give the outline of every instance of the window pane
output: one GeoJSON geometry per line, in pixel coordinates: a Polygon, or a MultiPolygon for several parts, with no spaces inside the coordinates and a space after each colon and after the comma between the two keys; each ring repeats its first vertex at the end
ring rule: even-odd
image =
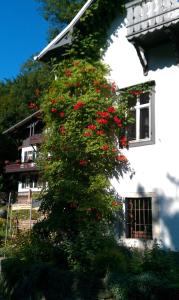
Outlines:
{"type": "Polygon", "coordinates": [[[129,141],[134,140],[136,140],[136,111],[134,110],[132,111],[131,112],[131,117],[133,120],[133,124],[129,125],[128,130],[128,139],[129,141]]]}
{"type": "Polygon", "coordinates": [[[148,107],[146,108],[140,109],[140,139],[150,138],[149,137],[149,109],[148,107]]]}
{"type": "Polygon", "coordinates": [[[144,93],[140,95],[140,102],[141,106],[142,104],[146,104],[149,103],[150,97],[149,93],[144,93]]]}

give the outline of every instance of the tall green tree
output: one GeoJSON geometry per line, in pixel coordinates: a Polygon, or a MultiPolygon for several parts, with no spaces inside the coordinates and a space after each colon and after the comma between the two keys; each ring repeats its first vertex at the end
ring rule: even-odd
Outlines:
{"type": "Polygon", "coordinates": [[[41,11],[44,18],[48,21],[49,21],[49,26],[50,38],[54,37],[62,29],[68,24],[77,13],[82,6],[86,1],[84,0],[60,0],[62,1],[54,0],[35,0],[40,3],[41,7],[41,11]]]}

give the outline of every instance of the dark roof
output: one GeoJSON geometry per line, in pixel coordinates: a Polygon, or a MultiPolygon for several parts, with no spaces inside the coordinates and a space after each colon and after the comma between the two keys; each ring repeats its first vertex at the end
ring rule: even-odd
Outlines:
{"type": "Polygon", "coordinates": [[[3,132],[3,134],[11,133],[12,132],[18,128],[19,128],[30,121],[31,121],[40,114],[41,114],[41,111],[39,110],[35,112],[21,121],[17,123],[3,132]]]}

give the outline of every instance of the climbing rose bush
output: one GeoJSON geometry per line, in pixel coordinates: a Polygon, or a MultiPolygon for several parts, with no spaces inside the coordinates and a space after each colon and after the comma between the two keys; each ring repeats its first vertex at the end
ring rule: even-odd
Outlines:
{"type": "Polygon", "coordinates": [[[44,175],[44,181],[48,181],[48,189],[45,190],[41,208],[46,217],[43,221],[49,234],[50,238],[54,237],[56,243],[60,241],[60,247],[70,252],[70,263],[77,261],[74,251],[78,240],[80,249],[85,244],[83,239],[89,239],[91,244],[87,246],[89,254],[91,246],[92,253],[96,252],[101,237],[106,235],[113,219],[114,211],[122,209],[121,202],[118,206],[118,197],[115,191],[110,187],[110,178],[114,177],[118,178],[121,174],[129,169],[128,161],[122,152],[123,148],[128,147],[128,142],[125,133],[130,122],[129,115],[128,102],[119,97],[115,83],[107,82],[106,77],[108,70],[102,63],[93,64],[83,60],[74,60],[61,62],[55,69],[56,78],[42,100],[41,110],[43,111],[46,127],[44,131],[44,143],[42,147],[39,163],[44,175]],[[69,247],[72,242],[73,246],[69,247]]]}

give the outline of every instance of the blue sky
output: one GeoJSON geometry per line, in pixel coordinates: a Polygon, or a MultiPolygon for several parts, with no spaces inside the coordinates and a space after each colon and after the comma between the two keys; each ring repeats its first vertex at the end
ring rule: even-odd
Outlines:
{"type": "Polygon", "coordinates": [[[16,77],[19,73],[22,65],[27,59],[41,51],[47,44],[47,38],[48,24],[43,18],[39,9],[39,3],[34,0],[0,0],[0,66],[0,81],[7,79],[12,79],[16,77]]]}

